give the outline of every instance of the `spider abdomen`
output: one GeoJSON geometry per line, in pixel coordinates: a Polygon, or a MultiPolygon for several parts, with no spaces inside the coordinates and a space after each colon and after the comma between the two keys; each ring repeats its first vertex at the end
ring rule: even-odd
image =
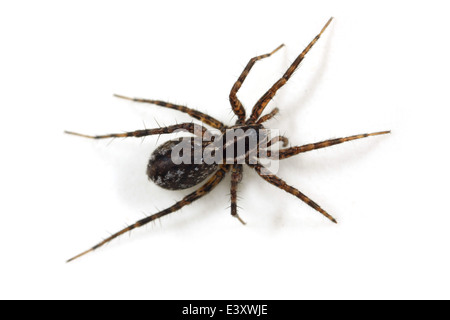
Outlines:
{"type": "Polygon", "coordinates": [[[210,164],[205,163],[202,155],[205,144],[199,141],[195,138],[181,138],[168,141],[157,148],[152,154],[148,163],[147,172],[149,179],[159,186],[166,189],[173,190],[178,190],[190,188],[200,183],[217,170],[218,165],[214,163],[210,164]],[[181,150],[184,152],[191,150],[190,154],[180,154],[181,150]],[[183,143],[187,144],[182,149],[183,143]]]}

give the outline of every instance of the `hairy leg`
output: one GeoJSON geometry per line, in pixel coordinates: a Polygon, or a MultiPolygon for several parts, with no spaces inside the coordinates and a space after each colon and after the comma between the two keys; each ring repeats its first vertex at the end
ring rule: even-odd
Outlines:
{"type": "Polygon", "coordinates": [[[289,141],[287,137],[283,136],[276,136],[268,142],[267,147],[269,147],[274,144],[278,142],[282,142],[282,146],[286,148],[289,143],[289,141]]]}
{"type": "Polygon", "coordinates": [[[274,108],[270,113],[261,117],[257,122],[257,124],[261,124],[271,119],[277,114],[279,113],[279,109],[278,108],[274,108]]]}
{"type": "Polygon", "coordinates": [[[265,108],[270,101],[275,95],[278,90],[287,82],[294,72],[298,67],[305,56],[317,41],[331,22],[333,18],[330,18],[320,32],[309,44],[303,51],[294,61],[282,77],[261,97],[255,105],[252,110],[252,114],[247,122],[252,123],[256,122],[259,117],[262,113],[265,108]]]}
{"type": "Polygon", "coordinates": [[[184,123],[180,124],[170,126],[152,129],[146,129],[129,132],[100,135],[88,135],[77,133],[70,131],[65,131],[66,134],[74,135],[92,139],[99,139],[124,137],[143,137],[147,136],[152,135],[166,134],[173,133],[179,130],[182,131],[187,131],[201,137],[205,135],[209,137],[209,133],[206,128],[194,123],[184,123]]]}
{"type": "Polygon", "coordinates": [[[145,99],[137,98],[133,98],[127,97],[122,95],[114,94],[114,96],[119,98],[137,102],[153,104],[167,108],[174,109],[186,113],[192,117],[203,122],[204,123],[212,127],[221,130],[226,126],[222,122],[204,113],[185,106],[179,105],[174,104],[158,100],[145,99]]]}
{"type": "Polygon", "coordinates": [[[278,155],[272,155],[270,151],[266,152],[268,157],[274,156],[272,157],[280,159],[285,159],[296,155],[300,153],[306,152],[322,148],[330,147],[331,146],[342,143],[359,139],[367,137],[386,134],[390,133],[390,131],[384,131],[372,133],[362,134],[341,138],[333,139],[301,146],[294,147],[283,149],[277,151],[278,155]]]}
{"type": "Polygon", "coordinates": [[[242,178],[243,170],[243,166],[240,164],[235,164],[232,166],[231,175],[231,193],[230,191],[231,197],[231,214],[232,216],[237,218],[241,223],[245,225],[246,224],[240,217],[237,213],[237,187],[240,182],[241,182],[242,178]]]}
{"type": "Polygon", "coordinates": [[[212,190],[216,186],[220,183],[225,176],[229,169],[226,165],[222,165],[216,173],[201,187],[195,191],[186,196],[180,201],[176,203],[172,206],[168,208],[157,213],[140,220],[133,224],[117,232],[96,245],[90,249],[83,252],[75,256],[66,262],[70,262],[86,254],[95,250],[121,235],[126,233],[132,230],[145,225],[152,221],[174,212],[202,197],[212,190]]]}
{"type": "Polygon", "coordinates": [[[285,45],[282,44],[270,53],[258,56],[251,58],[238,79],[233,86],[230,93],[229,98],[233,111],[237,115],[240,122],[244,124],[245,118],[245,109],[240,101],[237,97],[237,93],[242,85],[242,84],[246,78],[256,61],[269,57],[285,45]]]}
{"type": "Polygon", "coordinates": [[[277,187],[295,196],[319,212],[334,223],[338,222],[329,214],[324,210],[316,203],[297,189],[289,185],[284,181],[270,172],[270,171],[259,163],[255,165],[249,165],[255,169],[255,170],[263,179],[277,187]]]}

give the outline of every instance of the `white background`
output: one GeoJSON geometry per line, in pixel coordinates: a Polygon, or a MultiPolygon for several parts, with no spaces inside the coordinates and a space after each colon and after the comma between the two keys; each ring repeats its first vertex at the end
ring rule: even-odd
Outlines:
{"type": "Polygon", "coordinates": [[[20,1],[0,3],[0,127],[2,140],[0,222],[0,298],[126,298],[151,299],[207,298],[214,299],[352,299],[449,298],[450,281],[448,183],[449,59],[450,54],[448,9],[443,1],[227,1],[220,4],[209,1],[55,1],[20,1]],[[62,134],[65,129],[91,134],[127,131],[177,122],[190,121],[189,117],[176,111],[112,98],[113,93],[165,100],[194,107],[230,124],[234,121],[228,102],[229,91],[250,57],[268,52],[283,42],[287,46],[271,58],[257,63],[238,95],[248,109],[283,72],[332,15],[335,20],[267,110],[279,106],[281,114],[267,126],[286,132],[293,146],[360,133],[391,129],[393,134],[360,140],[305,154],[283,161],[278,175],[307,194],[340,221],[335,226],[298,199],[268,184],[248,169],[239,190],[241,217],[249,223],[244,227],[229,216],[229,177],[206,197],[176,213],[123,237],[69,265],[64,261],[126,225],[173,204],[190,191],[164,191],[146,179],[145,170],[150,153],[167,137],[108,141],[94,141],[62,134]]]}

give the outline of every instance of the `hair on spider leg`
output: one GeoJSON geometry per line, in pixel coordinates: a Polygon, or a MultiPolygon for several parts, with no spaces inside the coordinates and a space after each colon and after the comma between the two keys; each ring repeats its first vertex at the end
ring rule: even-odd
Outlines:
{"type": "MultiPolygon", "coordinates": [[[[154,229],[157,224],[159,224],[160,228],[162,225],[161,219],[157,219],[152,221],[146,225],[145,226],[146,231],[149,228],[154,229]],[[158,220],[160,221],[157,221],[158,220]]],[[[148,217],[152,215],[144,212],[144,219],[148,218],[148,217]]],[[[156,209],[156,210],[158,213],[159,209],[156,209]]],[[[156,206],[154,207],[156,208],[156,206]]]]}
{"type": "Polygon", "coordinates": [[[156,145],[158,145],[159,140],[161,136],[161,135],[160,133],[157,137],[155,144],[156,145]]]}
{"type": "MultiPolygon", "coordinates": [[[[123,141],[127,138],[129,137],[122,137],[122,141],[123,141]]],[[[122,133],[126,133],[127,131],[122,130],[122,133]]],[[[142,137],[143,138],[146,136],[142,137]]]]}
{"type": "Polygon", "coordinates": [[[161,128],[160,124],[159,123],[155,117],[154,116],[154,120],[159,128],[161,128]]]}
{"type": "Polygon", "coordinates": [[[140,211],[141,215],[145,218],[149,217],[148,216],[148,214],[144,211],[140,211]]]}
{"type": "Polygon", "coordinates": [[[105,145],[108,147],[114,142],[112,141],[114,141],[118,138],[114,137],[105,145]]]}
{"type": "Polygon", "coordinates": [[[229,122],[231,122],[237,117],[233,112],[232,110],[229,110],[228,117],[229,115],[229,122]]]}
{"type": "MultiPolygon", "coordinates": [[[[145,131],[146,129],[147,131],[147,128],[144,120],[142,120],[143,126],[145,131]]],[[[143,136],[141,139],[141,145],[144,143],[146,136],[143,136]]]]}
{"type": "MultiPolygon", "coordinates": [[[[239,99],[237,94],[250,71],[256,62],[269,57],[285,45],[281,45],[269,53],[251,58],[232,87],[229,96],[229,101],[233,112],[237,119],[234,125],[227,125],[206,113],[184,106],[158,100],[131,98],[115,94],[116,97],[140,103],[145,103],[179,111],[188,115],[194,119],[202,122],[202,133],[208,133],[210,129],[216,129],[223,133],[229,130],[240,131],[244,132],[244,136],[234,138],[228,142],[223,134],[221,138],[207,143],[224,147],[244,141],[245,149],[243,154],[235,154],[229,158],[221,156],[223,161],[212,163],[201,162],[202,170],[198,169],[197,164],[185,163],[175,165],[171,158],[172,150],[164,143],[154,151],[150,159],[152,170],[147,170],[148,178],[164,189],[173,190],[185,190],[191,188],[190,192],[171,206],[143,218],[118,231],[89,249],[68,260],[70,262],[101,247],[124,234],[146,225],[153,224],[157,219],[161,225],[162,218],[180,210],[203,197],[219,185],[227,175],[232,175],[229,182],[231,215],[245,224],[238,214],[238,187],[243,177],[243,164],[255,171],[262,179],[276,187],[294,196],[332,222],[336,223],[335,219],[310,198],[294,187],[288,184],[262,164],[258,159],[260,153],[255,153],[256,164],[248,160],[254,158],[249,156],[252,151],[258,151],[261,146],[258,142],[246,144],[245,133],[253,134],[257,141],[262,137],[257,129],[264,129],[265,121],[269,120],[277,114],[278,108],[273,109],[269,114],[263,115],[268,104],[273,100],[279,89],[285,85],[299,67],[307,54],[322,35],[334,18],[330,18],[321,30],[290,65],[280,78],[263,94],[248,113],[239,99]],[[153,161],[152,158],[159,156],[158,160],[153,161]],[[238,163],[243,159],[244,164],[238,163]],[[156,179],[157,176],[165,179],[156,179]]],[[[74,134],[82,137],[100,139],[118,137],[141,137],[149,135],[174,134],[178,129],[186,130],[192,134],[190,148],[194,147],[196,132],[191,122],[161,127],[158,122],[159,128],[133,131],[122,134],[110,134],[98,136],[90,136],[79,134],[74,134]]],[[[331,146],[342,143],[371,136],[386,134],[391,131],[376,132],[329,140],[281,149],[277,152],[279,161],[302,153],[331,146]]],[[[288,140],[284,136],[277,139],[287,144],[288,140]]],[[[167,142],[171,145],[180,140],[175,139],[167,142]]],[[[270,149],[265,156],[270,158],[270,149]]]]}
{"type": "MultiPolygon", "coordinates": [[[[239,195],[236,195],[236,199],[238,200],[242,200],[245,198],[239,195]]],[[[230,193],[226,193],[225,196],[230,197],[231,195],[231,191],[230,193]]],[[[230,208],[231,206],[231,205],[227,207],[225,208],[230,208]]]]}
{"type": "MultiPolygon", "coordinates": [[[[244,208],[238,205],[237,204],[236,208],[239,209],[243,210],[244,208]]],[[[231,205],[224,207],[226,209],[230,209],[231,207],[231,205]]]]}

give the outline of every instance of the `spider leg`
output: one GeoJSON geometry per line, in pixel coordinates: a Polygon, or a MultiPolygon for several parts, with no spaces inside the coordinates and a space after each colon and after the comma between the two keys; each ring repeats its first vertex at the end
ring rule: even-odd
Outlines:
{"type": "Polygon", "coordinates": [[[284,181],[270,172],[270,171],[259,163],[255,165],[248,164],[253,167],[258,174],[265,180],[270,183],[287,192],[295,196],[319,212],[333,222],[337,224],[337,221],[317,204],[308,197],[301,192],[295,188],[289,185],[284,181]]]}
{"type": "MultiPolygon", "coordinates": [[[[257,152],[257,157],[260,158],[268,158],[277,159],[276,157],[269,148],[274,144],[280,142],[282,142],[282,147],[287,147],[289,143],[289,141],[287,137],[280,135],[273,137],[270,141],[268,141],[268,137],[264,137],[260,142],[258,145],[257,152]]],[[[252,158],[248,155],[246,159],[249,164],[249,162],[250,158],[256,160],[256,158],[252,158]]],[[[255,163],[254,161],[253,164],[255,163]]]]}
{"type": "Polygon", "coordinates": [[[270,53],[258,56],[251,58],[245,68],[242,72],[238,79],[233,86],[230,93],[229,98],[233,111],[237,115],[240,122],[244,124],[245,118],[245,109],[240,101],[236,95],[250,71],[256,61],[269,57],[280,49],[285,45],[283,43],[270,53]]]}
{"type": "MultiPolygon", "coordinates": [[[[289,143],[289,139],[285,137],[280,135],[276,136],[269,141],[267,143],[267,139],[264,139],[259,143],[257,151],[257,157],[252,157],[254,158],[248,157],[246,159],[248,164],[249,162],[250,164],[250,159],[257,161],[257,158],[267,158],[274,159],[278,160],[277,154],[278,156],[278,149],[273,155],[271,150],[268,149],[274,144],[280,142],[282,142],[282,147],[287,147],[289,143]]],[[[255,163],[254,161],[253,164],[255,163]]]]}
{"type": "Polygon", "coordinates": [[[270,101],[275,95],[278,90],[287,82],[299,65],[309,51],[318,40],[328,26],[331,22],[333,18],[330,18],[320,32],[308,45],[303,51],[294,61],[282,77],[261,97],[252,109],[252,113],[250,117],[247,121],[249,123],[254,123],[259,117],[267,105],[270,101]]]}
{"type": "MultiPolygon", "coordinates": [[[[285,149],[278,150],[278,155],[273,157],[280,159],[285,159],[296,155],[300,153],[306,152],[317,149],[324,148],[331,146],[349,141],[355,140],[371,136],[381,135],[390,133],[390,131],[383,131],[381,132],[369,133],[356,135],[342,138],[333,139],[301,146],[293,147],[285,149]]],[[[266,156],[270,157],[272,152],[268,151],[266,156]]]]}
{"type": "Polygon", "coordinates": [[[237,187],[240,182],[241,182],[243,174],[243,166],[240,164],[233,164],[231,174],[231,215],[239,220],[242,224],[246,224],[240,217],[237,213],[237,187]]]}
{"type": "Polygon", "coordinates": [[[257,124],[261,124],[269,120],[275,116],[275,115],[279,113],[279,109],[278,108],[274,108],[270,113],[261,117],[257,122],[257,124]]]}
{"type": "Polygon", "coordinates": [[[64,133],[92,139],[103,139],[107,138],[128,137],[143,137],[151,135],[164,134],[174,133],[178,130],[184,130],[199,136],[208,135],[210,134],[207,129],[197,124],[193,123],[183,123],[166,127],[162,127],[153,129],[148,129],[138,130],[130,132],[118,133],[102,135],[94,135],[94,136],[77,133],[69,131],[65,131],[64,133]]]}
{"type": "Polygon", "coordinates": [[[289,141],[287,137],[281,136],[277,136],[275,137],[269,141],[266,147],[269,147],[274,144],[278,142],[282,142],[283,143],[282,146],[286,148],[289,143],[289,141]]]}
{"type": "Polygon", "coordinates": [[[220,183],[225,176],[229,169],[227,165],[221,165],[218,171],[201,187],[195,191],[186,196],[181,200],[176,203],[172,206],[168,208],[157,213],[140,220],[133,224],[117,232],[96,245],[90,249],[83,252],[75,256],[66,262],[70,262],[86,254],[95,250],[121,235],[135,229],[145,225],[152,221],[174,212],[202,197],[212,190],[216,186],[220,183]]]}
{"type": "Polygon", "coordinates": [[[226,126],[222,122],[204,113],[185,106],[179,105],[174,104],[158,100],[154,100],[137,98],[133,98],[127,97],[122,95],[114,94],[115,97],[132,101],[143,103],[148,103],[153,104],[164,107],[177,110],[186,113],[192,117],[203,122],[204,123],[212,127],[221,130],[226,126]]]}

